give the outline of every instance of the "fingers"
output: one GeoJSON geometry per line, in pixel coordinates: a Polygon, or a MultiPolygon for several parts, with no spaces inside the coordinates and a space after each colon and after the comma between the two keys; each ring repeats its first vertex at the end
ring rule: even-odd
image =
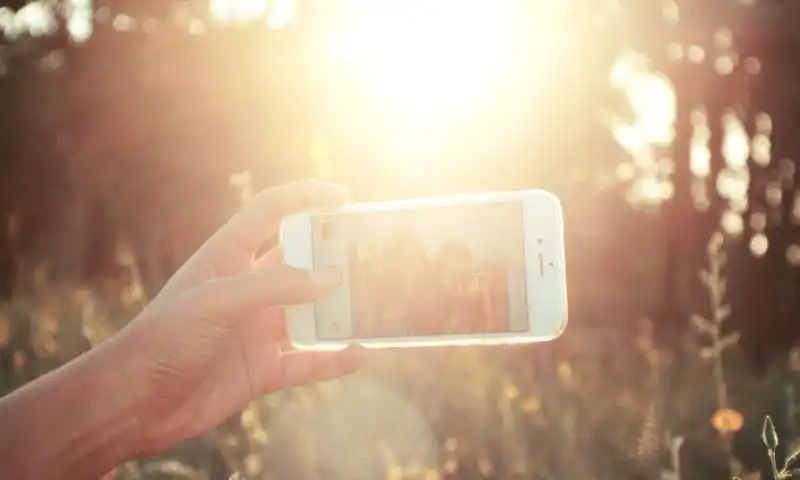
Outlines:
{"type": "Polygon", "coordinates": [[[283,264],[283,253],[282,249],[280,245],[279,245],[267,251],[264,255],[254,261],[252,268],[255,270],[259,270],[264,268],[270,265],[276,265],[283,264]]]}
{"type": "Polygon", "coordinates": [[[307,303],[317,299],[334,289],[341,282],[341,273],[336,269],[328,269],[312,272],[283,265],[270,266],[241,275],[213,280],[193,290],[188,297],[189,307],[205,316],[213,316],[220,319],[236,318],[266,307],[307,303]]]}
{"type": "Polygon", "coordinates": [[[271,391],[337,378],[354,372],[359,369],[366,359],[365,350],[359,347],[352,347],[341,351],[331,352],[299,351],[284,353],[281,358],[280,378],[268,380],[267,390],[271,391]]]}
{"type": "Polygon", "coordinates": [[[252,255],[261,245],[266,237],[278,230],[282,218],[288,215],[314,209],[338,207],[350,198],[347,189],[341,185],[315,180],[307,180],[286,184],[265,190],[254,197],[251,201],[211,238],[203,248],[203,254],[214,257],[232,254],[241,254],[252,255]]]}

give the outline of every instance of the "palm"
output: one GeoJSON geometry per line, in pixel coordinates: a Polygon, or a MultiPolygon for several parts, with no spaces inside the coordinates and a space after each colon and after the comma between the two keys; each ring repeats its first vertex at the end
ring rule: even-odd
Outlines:
{"type": "MultiPolygon", "coordinates": [[[[235,412],[239,411],[253,398],[265,391],[266,380],[270,377],[268,369],[280,361],[280,351],[276,348],[270,358],[257,356],[256,350],[267,350],[264,345],[273,346],[272,342],[262,341],[253,348],[233,342],[223,347],[223,352],[218,355],[210,355],[200,368],[187,362],[187,372],[177,375],[193,377],[192,385],[187,389],[175,388],[175,379],[163,378],[164,389],[169,389],[175,394],[164,400],[167,408],[159,423],[159,428],[151,437],[163,440],[163,445],[153,445],[160,451],[167,445],[197,436],[213,428],[235,412]],[[259,358],[258,363],[249,359],[259,358]]],[[[259,338],[255,336],[249,337],[243,334],[240,338],[259,338]]]]}
{"type": "Polygon", "coordinates": [[[297,384],[341,374],[341,359],[336,352],[319,354],[309,352],[283,353],[280,346],[285,337],[280,305],[312,300],[318,293],[309,273],[285,266],[277,249],[254,263],[254,254],[267,234],[274,233],[285,214],[315,206],[327,206],[341,201],[341,190],[315,182],[306,182],[268,191],[258,197],[207,242],[167,284],[143,314],[132,325],[128,335],[137,349],[138,367],[146,380],[144,395],[145,450],[155,452],[211,429],[259,395],[297,384]]]}

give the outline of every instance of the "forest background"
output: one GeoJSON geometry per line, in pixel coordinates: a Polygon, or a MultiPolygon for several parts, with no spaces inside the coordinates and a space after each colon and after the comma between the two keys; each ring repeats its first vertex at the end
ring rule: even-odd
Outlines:
{"type": "Polygon", "coordinates": [[[760,434],[765,415],[770,414],[780,435],[779,462],[799,441],[800,331],[800,139],[797,128],[800,3],[775,0],[539,0],[403,2],[285,0],[41,0],[0,2],[0,257],[0,390],[7,393],[102,341],[130,320],[183,260],[256,189],[312,175],[349,184],[360,201],[500,188],[545,188],[559,195],[565,206],[570,314],[569,330],[558,342],[510,349],[462,349],[391,356],[344,380],[282,392],[257,401],[211,433],[151,461],[132,462],[116,471],[119,478],[601,478],[770,478],[770,465],[760,434]]]}

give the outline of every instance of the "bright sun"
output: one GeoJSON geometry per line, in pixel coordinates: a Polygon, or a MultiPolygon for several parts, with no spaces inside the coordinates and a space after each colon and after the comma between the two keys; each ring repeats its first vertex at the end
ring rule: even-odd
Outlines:
{"type": "Polygon", "coordinates": [[[374,87],[388,106],[408,113],[427,114],[457,111],[475,102],[480,96],[488,91],[491,83],[498,77],[509,52],[512,30],[511,17],[504,1],[465,0],[348,0],[348,20],[329,42],[329,53],[335,58],[343,58],[356,61],[365,71],[374,87]]]}
{"type": "MultiPolygon", "coordinates": [[[[441,117],[472,115],[485,96],[495,92],[501,76],[519,75],[526,87],[533,89],[538,77],[548,72],[542,65],[556,62],[559,48],[571,45],[569,31],[556,21],[541,21],[534,30],[515,31],[516,18],[510,0],[340,0],[337,4],[336,26],[326,34],[325,44],[327,58],[335,65],[351,65],[366,77],[364,87],[374,91],[385,107],[393,111],[396,120],[406,119],[396,125],[421,130],[441,117]],[[530,62],[520,71],[513,45],[522,41],[520,37],[525,37],[525,50],[532,49],[535,62],[530,62]]],[[[619,59],[611,75],[611,82],[626,91],[634,109],[635,121],[631,125],[614,124],[614,132],[621,144],[633,153],[638,165],[655,164],[652,146],[669,144],[674,134],[675,95],[668,81],[652,72],[638,55],[627,55],[619,59]]],[[[296,14],[296,0],[209,0],[212,14],[222,22],[244,22],[264,18],[269,28],[280,28],[290,23],[296,14]]],[[[534,2],[537,18],[557,18],[558,2],[534,2]]],[[[657,187],[657,194],[644,192],[646,197],[663,197],[661,182],[650,182],[657,187]]],[[[409,158],[407,142],[397,150],[402,158],[409,158]]],[[[332,84],[336,83],[333,75],[329,79],[332,84]]]]}

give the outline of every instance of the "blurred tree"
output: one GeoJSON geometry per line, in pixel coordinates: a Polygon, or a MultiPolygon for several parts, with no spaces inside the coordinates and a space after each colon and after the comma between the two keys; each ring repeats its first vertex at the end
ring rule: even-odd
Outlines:
{"type": "MultiPolygon", "coordinates": [[[[310,162],[253,162],[253,158],[307,158],[312,131],[322,129],[330,139],[335,176],[347,179],[362,197],[426,192],[411,182],[391,182],[395,173],[382,158],[389,124],[375,121],[376,106],[348,101],[355,123],[349,126],[329,123],[323,71],[313,61],[312,47],[327,26],[330,11],[300,3],[301,15],[289,27],[275,31],[263,28],[263,17],[236,27],[224,27],[209,17],[205,2],[161,2],[156,5],[109,0],[94,3],[93,37],[83,44],[65,41],[72,20],[62,21],[57,42],[21,37],[14,42],[41,45],[31,52],[14,51],[32,64],[49,60],[57,74],[34,70],[26,74],[59,85],[44,93],[63,92],[50,107],[38,102],[36,110],[63,123],[60,133],[47,136],[54,144],[54,158],[61,157],[61,207],[72,206],[55,224],[47,261],[69,258],[73,265],[56,268],[80,279],[86,277],[89,224],[113,224],[95,231],[140,236],[134,242],[154,280],[164,277],[232,206],[214,214],[210,208],[223,205],[224,185],[217,180],[242,168],[253,169],[257,185],[312,174],[310,162]],[[197,232],[198,221],[185,219],[186,211],[204,212],[197,232]],[[387,185],[400,185],[393,194],[387,185]],[[155,231],[169,226],[171,231],[155,231]]],[[[605,122],[607,112],[627,114],[623,93],[610,87],[607,75],[624,44],[616,39],[595,45],[597,38],[609,39],[619,21],[609,2],[576,3],[559,14],[559,19],[578,41],[549,73],[543,89],[564,100],[544,122],[534,114],[538,95],[526,94],[527,86],[511,77],[508,89],[481,118],[457,124],[439,154],[457,159],[443,172],[455,188],[540,186],[564,192],[566,178],[593,178],[598,170],[607,173],[624,156],[605,122]],[[486,170],[498,156],[503,156],[504,168],[486,170]],[[542,162],[538,157],[563,160],[542,162]]],[[[515,61],[523,71],[527,62],[538,62],[523,40],[535,32],[538,10],[519,17],[521,35],[515,61]]],[[[97,262],[98,272],[108,271],[110,258],[97,262]]]]}
{"type": "MultiPolygon", "coordinates": [[[[724,218],[743,221],[741,237],[731,236],[733,318],[758,334],[744,336],[764,350],[798,336],[797,199],[798,172],[793,83],[796,64],[794,25],[782,19],[797,19],[796,3],[782,2],[617,1],[518,2],[521,13],[512,70],[481,114],[453,119],[432,126],[446,133],[433,146],[421,148],[430,139],[412,127],[400,132],[361,82],[330,89],[328,72],[318,62],[319,41],[335,22],[318,2],[301,2],[295,21],[277,31],[265,28],[266,10],[247,22],[227,26],[211,17],[206,1],[135,2],[131,0],[95,0],[91,14],[92,36],[80,43],[71,30],[88,24],[58,17],[58,32],[49,36],[21,34],[18,23],[48,33],[50,24],[32,8],[24,21],[7,22],[9,10],[0,10],[0,28],[10,35],[0,46],[0,218],[4,228],[13,216],[18,221],[19,237],[0,242],[0,278],[7,279],[19,269],[11,260],[29,265],[45,260],[60,279],[78,282],[116,274],[114,250],[118,236],[128,240],[153,289],[237,206],[224,178],[247,169],[258,187],[320,172],[351,184],[360,198],[392,197],[462,189],[540,187],[558,192],[565,201],[573,319],[605,325],[611,307],[618,318],[640,316],[642,307],[628,298],[646,289],[633,264],[646,257],[649,282],[659,282],[661,304],[648,312],[660,316],[658,338],[678,341],[691,313],[707,308],[698,294],[697,270],[703,265],[705,240],[724,218]],[[668,77],[677,95],[675,137],[671,147],[653,152],[649,167],[672,182],[660,217],[626,207],[625,184],[614,180],[615,169],[629,160],[612,134],[609,118],[630,116],[626,98],[608,79],[620,56],[629,50],[645,54],[654,70],[668,77]],[[747,199],[736,204],[721,188],[742,179],[726,156],[727,119],[732,112],[747,127],[747,199]],[[709,155],[706,175],[694,171],[692,153],[698,131],[707,136],[709,155]],[[758,150],[758,134],[772,139],[771,158],[758,150]],[[563,35],[544,40],[538,34],[544,22],[563,35]],[[553,64],[541,57],[542,45],[557,52],[553,64]],[[446,159],[437,168],[416,157],[446,159]],[[385,156],[405,156],[412,162],[387,162],[385,156]],[[325,157],[328,166],[319,171],[314,160],[325,157]],[[540,78],[528,73],[547,69],[540,78]]],[[[21,340],[0,355],[3,368],[10,371],[21,340]]],[[[565,454],[554,470],[569,471],[573,459],[565,454]]],[[[542,375],[558,382],[555,360],[542,375]]],[[[586,344],[611,343],[605,336],[589,335],[586,344]]],[[[463,419],[450,416],[440,422],[454,429],[463,419]]],[[[614,329],[629,335],[626,323],[616,323],[614,329]]],[[[554,397],[551,409],[561,410],[561,397],[554,397]]],[[[24,1],[2,3],[20,11],[24,1]]],[[[356,70],[336,73],[358,78],[356,70]]],[[[237,417],[227,427],[237,430],[237,417]]]]}

